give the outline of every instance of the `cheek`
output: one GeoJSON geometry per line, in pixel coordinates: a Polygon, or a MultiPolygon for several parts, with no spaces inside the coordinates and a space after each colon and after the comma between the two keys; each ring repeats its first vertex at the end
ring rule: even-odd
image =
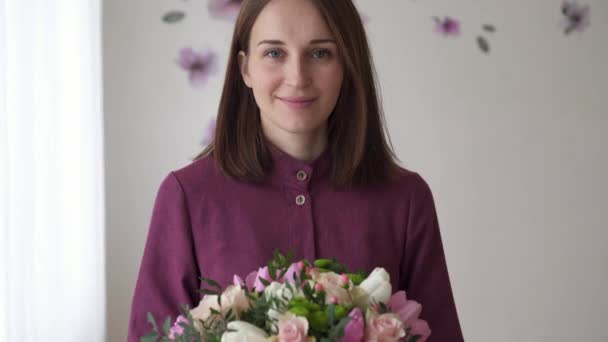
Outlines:
{"type": "Polygon", "coordinates": [[[335,69],[330,69],[323,73],[321,78],[319,81],[324,87],[326,91],[330,92],[333,94],[339,93],[342,84],[343,78],[343,71],[338,68],[333,68],[335,69]]]}
{"type": "Polygon", "coordinates": [[[272,95],[268,92],[272,93],[281,83],[281,78],[280,74],[276,68],[265,67],[263,66],[259,66],[251,73],[252,77],[252,84],[255,91],[262,95],[272,95]]]}

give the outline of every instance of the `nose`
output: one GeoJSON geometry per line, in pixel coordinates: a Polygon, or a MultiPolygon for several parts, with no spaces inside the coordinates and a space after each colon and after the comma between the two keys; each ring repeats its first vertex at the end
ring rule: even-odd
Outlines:
{"type": "Polygon", "coordinates": [[[286,85],[297,88],[304,88],[311,84],[310,68],[306,61],[301,58],[292,58],[286,65],[286,70],[285,81],[286,85]]]}

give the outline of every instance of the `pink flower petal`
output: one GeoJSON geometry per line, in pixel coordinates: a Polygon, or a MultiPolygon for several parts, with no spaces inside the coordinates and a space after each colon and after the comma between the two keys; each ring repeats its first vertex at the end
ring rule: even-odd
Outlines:
{"type": "Polygon", "coordinates": [[[410,335],[416,336],[417,335],[421,336],[421,338],[417,341],[420,342],[425,342],[431,334],[432,331],[429,327],[427,322],[423,320],[419,319],[416,319],[411,326],[411,330],[409,331],[410,335]]]}

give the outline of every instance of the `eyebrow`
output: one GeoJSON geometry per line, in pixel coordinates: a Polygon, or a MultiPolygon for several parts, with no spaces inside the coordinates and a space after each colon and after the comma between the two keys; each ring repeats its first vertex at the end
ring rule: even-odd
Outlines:
{"type": "MultiPolygon", "coordinates": [[[[331,43],[336,44],[335,40],[331,39],[314,39],[309,42],[310,45],[314,44],[331,43]]],[[[263,40],[257,44],[259,46],[263,44],[282,45],[286,45],[283,41],[277,40],[263,40]]]]}

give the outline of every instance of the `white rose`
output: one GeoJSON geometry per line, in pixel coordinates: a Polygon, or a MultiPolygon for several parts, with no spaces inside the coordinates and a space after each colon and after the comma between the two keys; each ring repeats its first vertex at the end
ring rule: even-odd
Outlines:
{"type": "Polygon", "coordinates": [[[293,285],[286,283],[282,284],[277,282],[273,282],[264,289],[264,294],[267,299],[272,298],[277,298],[289,301],[295,296],[304,296],[302,289],[298,289],[293,285]]]}
{"type": "Polygon", "coordinates": [[[268,318],[270,322],[270,329],[272,334],[277,334],[278,332],[278,322],[281,316],[281,313],[273,308],[270,308],[267,313],[268,318]]]}
{"type": "Polygon", "coordinates": [[[392,292],[392,287],[390,281],[390,276],[384,268],[375,268],[369,276],[357,287],[351,293],[355,299],[354,300],[357,306],[363,310],[367,309],[368,306],[373,303],[379,303],[381,302],[386,304],[389,302],[392,292]]]}
{"type": "Polygon", "coordinates": [[[222,335],[221,342],[265,342],[268,336],[265,331],[249,323],[242,321],[232,321],[227,324],[228,330],[222,335]]]}

